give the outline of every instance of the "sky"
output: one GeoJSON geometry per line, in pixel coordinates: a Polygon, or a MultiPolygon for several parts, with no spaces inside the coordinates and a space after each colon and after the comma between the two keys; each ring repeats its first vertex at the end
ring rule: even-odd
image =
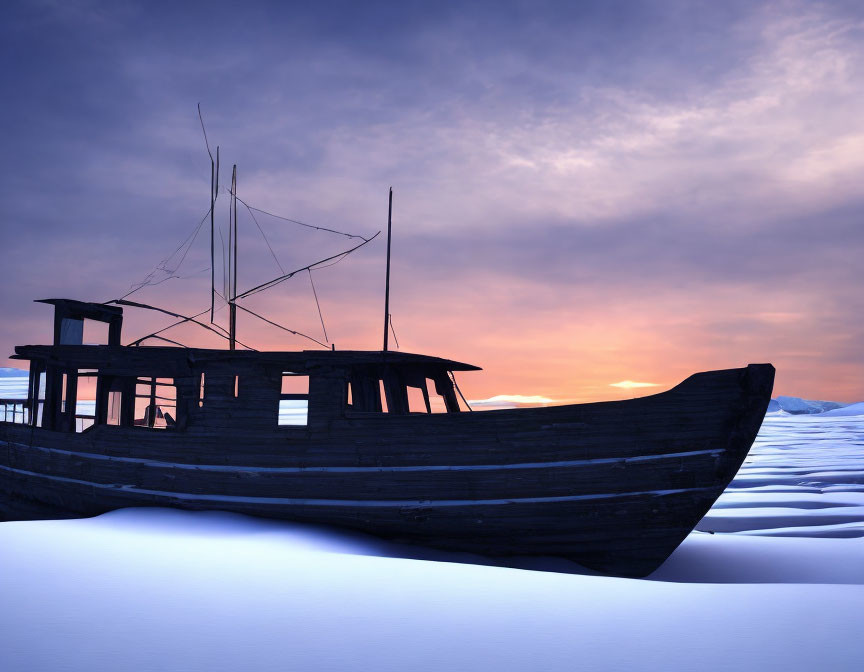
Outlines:
{"type": "MultiPolygon", "coordinates": [[[[0,143],[0,220],[4,277],[0,292],[0,367],[18,344],[51,341],[51,308],[31,301],[52,296],[100,302],[122,297],[167,258],[152,280],[176,276],[128,297],[188,314],[209,306],[209,223],[183,248],[210,207],[210,164],[196,107],[200,104],[210,145],[220,147],[219,230],[227,237],[230,170],[238,165],[238,196],[260,210],[366,237],[386,229],[388,188],[394,187],[391,314],[400,349],[469,362],[485,369],[459,377],[469,398],[515,395],[576,402],[639,396],[669,388],[694,372],[771,361],[777,369],[776,393],[849,402],[864,399],[864,190],[864,9],[858,2],[325,2],[157,2],[66,0],[10,1],[0,24],[0,143]],[[652,387],[613,386],[632,380],[652,387]]],[[[385,250],[384,233],[336,265],[312,273],[328,338],[324,335],[307,272],[243,302],[246,307],[340,349],[381,349],[385,250]]],[[[240,290],[349,248],[359,241],[245,210],[240,206],[240,290]]],[[[291,350],[318,346],[242,314],[238,338],[254,347],[291,350]]],[[[171,323],[165,316],[127,309],[124,340],[130,341],[171,323]]],[[[185,328],[165,334],[190,345],[224,347],[205,330],[185,328]]]]}

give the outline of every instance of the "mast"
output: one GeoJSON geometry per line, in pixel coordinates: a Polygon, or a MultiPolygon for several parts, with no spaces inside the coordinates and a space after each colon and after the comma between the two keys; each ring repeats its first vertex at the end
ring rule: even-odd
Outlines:
{"type": "Polygon", "coordinates": [[[384,322],[383,350],[385,353],[388,349],[389,323],[389,304],[390,282],[390,265],[391,251],[392,213],[393,191],[390,186],[389,194],[388,217],[388,228],[387,245],[386,268],[385,297],[384,322]]]}
{"type": "MultiPolygon", "coordinates": [[[[211,295],[210,318],[211,323],[213,323],[215,303],[214,305],[215,282],[215,225],[214,221],[215,215],[215,165],[211,155],[211,196],[210,219],[210,241],[211,263],[211,295]]],[[[218,146],[217,148],[217,156],[218,154],[218,146]]]]}
{"type": "MultiPolygon", "coordinates": [[[[232,172],[232,187],[231,214],[233,214],[233,280],[229,277],[230,291],[229,311],[230,315],[229,332],[229,349],[233,351],[236,347],[236,309],[237,287],[237,214],[236,179],[237,167],[235,163],[232,172]]],[[[229,247],[229,255],[232,255],[232,251],[229,247]]]]}
{"type": "Polygon", "coordinates": [[[210,222],[211,279],[211,296],[210,319],[211,325],[214,321],[215,307],[215,202],[218,197],[219,163],[219,146],[217,145],[216,161],[214,170],[212,155],[211,158],[211,199],[210,222]]]}

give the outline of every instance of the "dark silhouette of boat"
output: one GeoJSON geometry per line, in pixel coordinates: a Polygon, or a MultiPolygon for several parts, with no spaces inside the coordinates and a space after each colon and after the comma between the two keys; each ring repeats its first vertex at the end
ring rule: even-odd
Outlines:
{"type": "Polygon", "coordinates": [[[16,347],[16,359],[30,361],[29,398],[16,401],[20,412],[0,423],[0,519],[91,516],[122,507],[149,506],[210,509],[353,528],[388,538],[482,554],[564,556],[592,569],[619,575],[643,576],[657,568],[692,530],[734,476],[753,442],[769,402],[775,372],[770,363],[695,374],[668,392],[622,401],[471,412],[461,408],[452,372],[476,370],[475,366],[433,357],[388,351],[338,351],[262,352],[170,347],[120,346],[122,308],[60,299],[45,301],[55,306],[55,344],[16,347]],[[86,318],[110,324],[107,345],[80,345],[81,323],[86,318]],[[80,384],[95,380],[95,405],[88,413],[76,402],[80,384]]]}
{"type": "Polygon", "coordinates": [[[390,219],[388,215],[387,274],[382,351],[338,351],[262,352],[236,349],[236,316],[239,309],[296,334],[240,305],[240,300],[344,256],[375,238],[311,227],[362,241],[357,246],[298,270],[238,293],[237,279],[237,202],[236,187],[236,165],[232,173],[225,298],[230,313],[228,330],[215,324],[215,204],[218,193],[219,149],[211,159],[210,262],[210,323],[125,299],[100,304],[61,299],[44,300],[55,307],[53,345],[18,346],[14,358],[30,362],[30,380],[27,400],[0,400],[0,519],[91,516],[122,507],[157,506],[219,510],[359,529],[380,536],[438,547],[491,555],[560,555],[602,572],[640,577],[656,569],[687,536],[735,475],[756,436],[770,399],[775,369],[769,364],[695,374],[668,392],[626,401],[472,412],[461,397],[454,373],[478,368],[446,359],[389,351],[390,219]],[[202,327],[229,340],[229,350],[188,348],[163,336],[166,328],[121,346],[123,306],[156,310],[202,327]],[[83,345],[84,320],[108,324],[106,344],[83,345]],[[91,407],[78,402],[88,383],[95,401],[91,407]],[[172,345],[146,348],[141,342],[156,338],[172,345]]]}

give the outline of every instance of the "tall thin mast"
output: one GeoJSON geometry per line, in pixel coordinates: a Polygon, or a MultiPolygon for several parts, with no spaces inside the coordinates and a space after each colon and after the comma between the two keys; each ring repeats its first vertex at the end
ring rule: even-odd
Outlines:
{"type": "Polygon", "coordinates": [[[210,241],[211,263],[211,296],[210,319],[212,323],[214,316],[215,269],[214,256],[214,244],[215,226],[214,222],[215,212],[215,164],[211,156],[211,196],[210,219],[210,241]]]}
{"type": "MultiPolygon", "coordinates": [[[[229,277],[231,288],[229,307],[230,316],[229,333],[229,347],[232,351],[236,349],[236,309],[237,287],[237,246],[238,248],[237,214],[236,177],[237,167],[235,163],[232,172],[232,198],[231,205],[233,217],[233,283],[229,277]]],[[[232,254],[231,249],[229,249],[229,255],[232,254]]]]}
{"type": "Polygon", "coordinates": [[[210,321],[212,324],[214,320],[215,304],[215,203],[218,193],[219,155],[219,148],[217,145],[217,152],[215,165],[211,155],[211,197],[210,220],[210,241],[211,263],[211,296],[210,321]]]}
{"type": "Polygon", "coordinates": [[[392,218],[392,213],[393,191],[391,186],[389,193],[388,218],[387,252],[386,263],[385,301],[384,320],[383,352],[388,350],[389,322],[389,304],[390,282],[390,269],[392,218]]]}

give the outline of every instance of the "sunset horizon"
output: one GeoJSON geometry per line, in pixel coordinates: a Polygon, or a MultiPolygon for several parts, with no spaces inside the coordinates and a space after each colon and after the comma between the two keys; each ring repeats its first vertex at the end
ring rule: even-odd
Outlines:
{"type": "MultiPolygon", "coordinates": [[[[341,349],[381,350],[388,187],[394,190],[391,308],[397,349],[465,361],[485,369],[458,379],[472,400],[507,395],[583,402],[644,396],[668,389],[695,372],[770,362],[777,368],[775,394],[853,403],[864,398],[864,301],[856,261],[864,251],[860,175],[864,165],[864,96],[856,85],[863,68],[860,19],[839,6],[787,3],[730,8],[635,5],[622,22],[613,2],[536,14],[519,4],[504,9],[406,6],[396,27],[378,4],[362,9],[346,4],[332,17],[262,5],[234,30],[221,6],[195,25],[188,8],[175,7],[156,17],[132,4],[114,8],[86,4],[19,8],[5,42],[31,58],[4,80],[10,105],[2,112],[9,156],[3,182],[5,259],[12,282],[1,289],[0,365],[12,367],[15,345],[50,342],[51,311],[31,300],[58,297],[100,302],[119,298],[157,271],[131,298],[189,316],[209,307],[209,225],[183,247],[209,208],[210,163],[198,113],[199,103],[211,150],[221,147],[216,254],[224,255],[231,165],[238,164],[238,196],[258,211],[239,207],[239,290],[352,247],[354,240],[268,215],[366,237],[385,232],[332,267],[312,272],[317,298],[306,272],[242,304],[273,321],[341,349]],[[223,45],[204,60],[199,54],[211,42],[223,45]],[[159,28],[158,45],[137,37],[159,28]],[[611,38],[596,43],[597,29],[611,38]]],[[[240,313],[239,339],[258,349],[295,350],[319,346],[240,313]]],[[[169,325],[172,317],[125,308],[124,343],[169,325]]],[[[225,347],[216,336],[188,326],[171,330],[171,338],[190,346],[225,347]]]]}

